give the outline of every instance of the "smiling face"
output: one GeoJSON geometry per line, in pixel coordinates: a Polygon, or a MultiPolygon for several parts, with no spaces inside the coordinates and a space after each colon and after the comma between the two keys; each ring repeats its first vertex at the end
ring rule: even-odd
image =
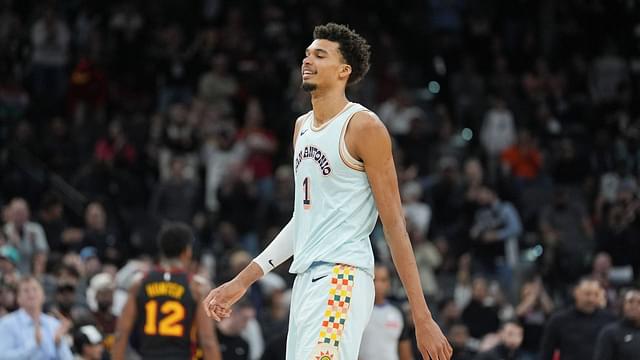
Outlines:
{"type": "Polygon", "coordinates": [[[323,89],[332,88],[338,86],[345,88],[351,71],[351,66],[346,63],[340,51],[338,43],[324,39],[315,39],[305,51],[305,56],[302,62],[301,68],[302,78],[302,88],[306,91],[314,91],[318,89],[323,89]]]}

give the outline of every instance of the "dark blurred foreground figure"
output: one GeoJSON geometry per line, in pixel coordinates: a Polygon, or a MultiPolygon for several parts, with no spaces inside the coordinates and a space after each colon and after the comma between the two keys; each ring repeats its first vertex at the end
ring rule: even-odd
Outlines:
{"type": "Polygon", "coordinates": [[[605,305],[604,291],[598,282],[590,278],[584,278],[578,284],[574,290],[575,305],[559,312],[552,316],[547,324],[543,337],[541,349],[541,360],[554,360],[554,352],[559,351],[562,360],[581,360],[593,358],[597,336],[601,329],[615,319],[614,315],[602,309],[605,305]]]}
{"type": "Polygon", "coordinates": [[[594,360],[634,360],[640,357],[640,289],[632,289],[627,292],[624,297],[623,310],[623,319],[607,326],[600,332],[596,345],[594,360]]]}

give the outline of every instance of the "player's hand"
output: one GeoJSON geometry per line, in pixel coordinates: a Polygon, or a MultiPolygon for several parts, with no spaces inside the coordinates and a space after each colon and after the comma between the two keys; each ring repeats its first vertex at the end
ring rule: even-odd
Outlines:
{"type": "Polygon", "coordinates": [[[451,346],[439,327],[433,319],[428,319],[430,320],[420,322],[415,324],[416,332],[417,344],[424,360],[450,360],[453,351],[451,346]]]}
{"type": "Polygon", "coordinates": [[[206,298],[203,301],[203,305],[207,316],[216,320],[219,321],[223,318],[230,316],[232,305],[240,299],[247,291],[247,287],[243,285],[238,281],[234,279],[210,291],[206,298]]]}

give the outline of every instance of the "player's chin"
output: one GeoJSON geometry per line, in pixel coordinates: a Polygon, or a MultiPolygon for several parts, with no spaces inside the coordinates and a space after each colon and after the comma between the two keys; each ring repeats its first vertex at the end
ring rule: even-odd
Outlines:
{"type": "Polygon", "coordinates": [[[301,85],[302,90],[306,91],[307,92],[311,92],[315,90],[316,90],[317,86],[315,83],[307,81],[303,81],[301,85]]]}

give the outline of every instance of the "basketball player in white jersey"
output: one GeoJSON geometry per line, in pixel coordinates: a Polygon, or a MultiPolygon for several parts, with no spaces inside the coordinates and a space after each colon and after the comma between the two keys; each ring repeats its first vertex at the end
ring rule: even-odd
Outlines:
{"type": "Polygon", "coordinates": [[[424,359],[442,360],[450,359],[452,349],[431,315],[424,298],[413,252],[406,229],[388,131],[375,114],[361,105],[349,102],[345,93],[346,87],[359,81],[368,72],[370,55],[369,46],[363,38],[346,26],[331,23],[314,28],[314,39],[307,49],[301,67],[304,90],[310,92],[313,110],[296,120],[294,135],[295,206],[292,219],[266,249],[232,280],[211,291],[203,303],[208,315],[216,320],[228,316],[232,305],[245,293],[251,284],[293,255],[290,272],[297,274],[293,289],[286,358],[290,360],[356,360],[363,332],[372,311],[374,297],[373,274],[374,261],[369,237],[379,214],[395,265],[408,296],[416,329],[417,343],[424,359]]]}

